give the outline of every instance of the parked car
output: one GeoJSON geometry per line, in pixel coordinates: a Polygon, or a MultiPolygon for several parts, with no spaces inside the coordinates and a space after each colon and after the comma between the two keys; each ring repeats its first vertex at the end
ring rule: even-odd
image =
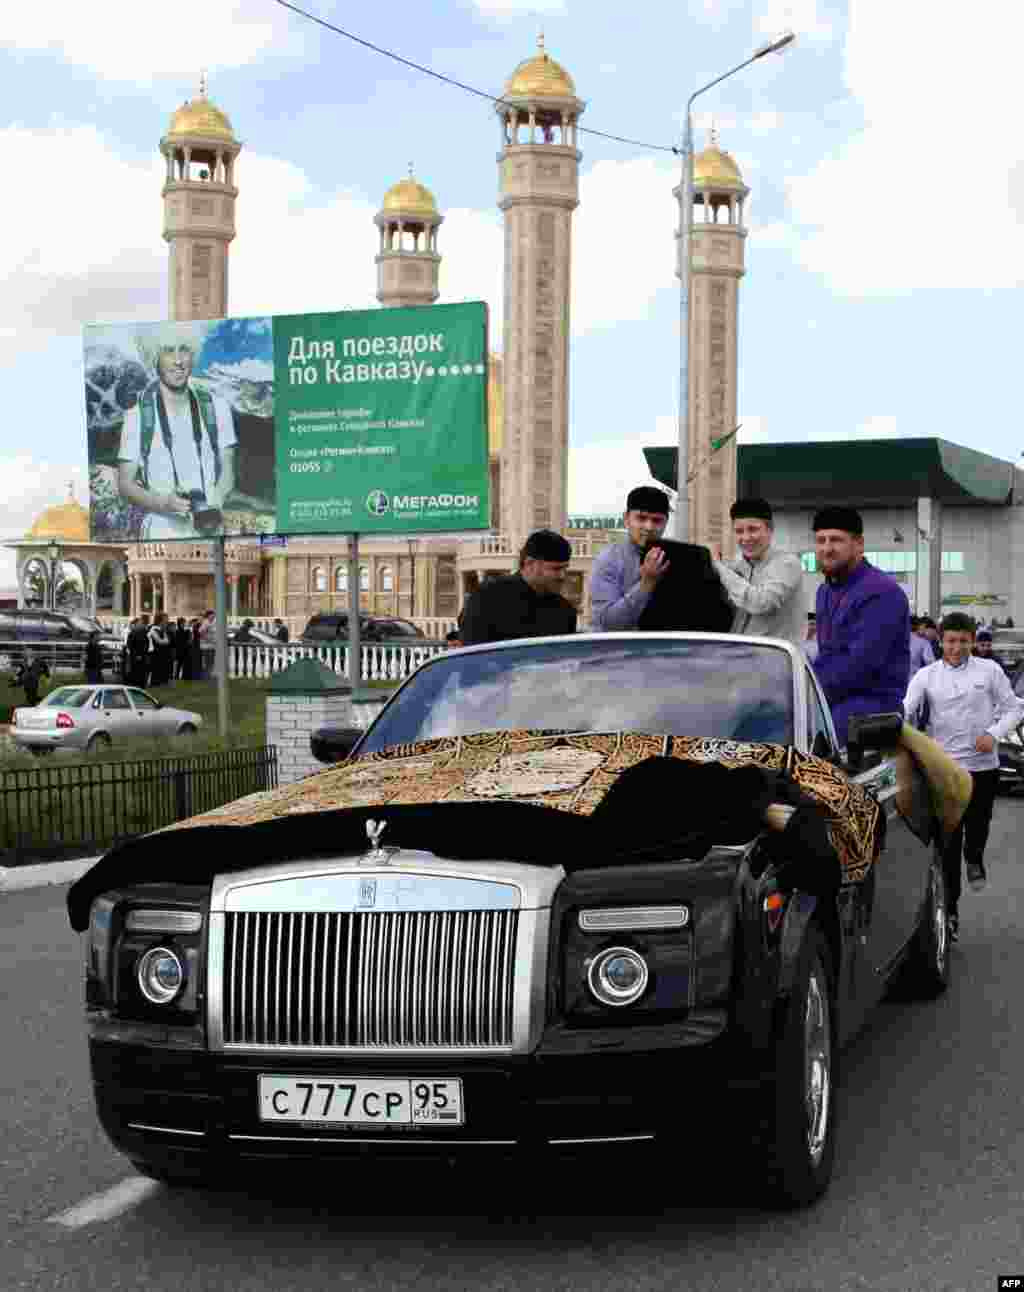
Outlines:
{"type": "Polygon", "coordinates": [[[247,630],[240,628],[231,629],[228,634],[228,643],[235,645],[283,646],[274,634],[253,627],[247,630]]]}
{"type": "Polygon", "coordinates": [[[25,657],[26,650],[42,653],[53,673],[76,673],[82,671],[85,645],[93,631],[101,632],[100,642],[105,670],[116,676],[120,674],[122,642],[96,620],[84,615],[32,609],[0,609],[0,657],[6,658],[7,666],[13,668],[25,657]]]}
{"type": "Polygon", "coordinates": [[[98,751],[125,740],[193,734],[202,726],[201,714],[164,705],[141,688],[118,685],[57,687],[43,698],[37,706],[15,708],[9,735],[19,747],[38,753],[62,749],[98,751]]]}
{"type": "MultiPolygon", "coordinates": [[[[421,629],[411,621],[395,617],[367,617],[360,617],[360,632],[362,641],[370,643],[423,644],[429,641],[421,629]]],[[[348,612],[314,614],[307,624],[300,639],[302,644],[327,644],[347,641],[348,635],[348,612]]]]}
{"type": "MultiPolygon", "coordinates": [[[[1014,792],[1024,789],[1024,722],[998,743],[999,767],[999,790],[1009,792],[1014,792]]],[[[1024,671],[1018,670],[1013,680],[1014,692],[1020,700],[1024,701],[1024,671]]]]}
{"type": "Polygon", "coordinates": [[[992,655],[1001,665],[1011,678],[1017,675],[1024,661],[1024,630],[1013,628],[992,629],[992,655]]]}
{"type": "MultiPolygon", "coordinates": [[[[837,1051],[860,1030],[890,985],[929,998],[948,986],[946,899],[925,775],[901,747],[898,713],[855,723],[844,765],[820,687],[798,648],[779,640],[683,633],[616,633],[514,641],[464,649],[429,660],[398,691],[365,733],[342,733],[342,764],[126,845],[102,860],[69,890],[69,917],[86,939],[86,1014],[96,1105],[108,1137],[143,1173],[173,1182],[241,1178],[256,1165],[338,1159],[601,1153],[637,1144],[664,1146],[683,1163],[695,1123],[709,1116],[708,1086],[729,1093],[727,1129],[757,1128],[743,1143],[742,1174],[761,1173],[776,1204],[808,1205],[828,1188],[835,1152],[837,1051]]],[[[922,1054],[922,1081],[935,1063],[922,1054]]]]}

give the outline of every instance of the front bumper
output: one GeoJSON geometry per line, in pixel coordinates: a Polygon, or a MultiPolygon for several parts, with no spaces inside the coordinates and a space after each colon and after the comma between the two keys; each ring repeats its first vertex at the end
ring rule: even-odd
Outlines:
{"type": "Polygon", "coordinates": [[[94,1039],[89,1040],[97,1113],[113,1145],[136,1162],[158,1166],[236,1169],[248,1162],[306,1162],[357,1156],[447,1159],[458,1155],[564,1153],[647,1142],[683,1133],[700,1122],[700,1089],[720,1089],[724,1075],[748,1085],[757,1075],[743,1071],[724,1028],[725,1014],[705,1011],[704,1034],[718,1033],[701,1044],[696,1027],[682,1048],[622,1053],[595,1052],[515,1059],[310,1056],[228,1056],[192,1050],[175,1051],[94,1039]],[[387,1127],[265,1123],[258,1116],[257,1082],[261,1073],[342,1079],[354,1077],[457,1077],[462,1080],[465,1126],[387,1127]]]}

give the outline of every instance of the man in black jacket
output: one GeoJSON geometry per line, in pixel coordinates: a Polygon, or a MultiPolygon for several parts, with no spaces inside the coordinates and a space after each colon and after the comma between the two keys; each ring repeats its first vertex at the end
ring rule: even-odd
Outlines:
{"type": "Polygon", "coordinates": [[[541,530],[530,535],[520,552],[518,573],[489,580],[481,585],[467,600],[461,619],[462,641],[465,646],[509,639],[575,633],[577,623],[577,609],[561,595],[571,555],[569,542],[555,531],[541,530]]]}

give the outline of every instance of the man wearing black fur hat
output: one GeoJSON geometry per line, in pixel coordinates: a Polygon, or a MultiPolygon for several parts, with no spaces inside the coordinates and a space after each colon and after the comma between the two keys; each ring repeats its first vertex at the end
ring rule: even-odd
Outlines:
{"type": "Polygon", "coordinates": [[[509,639],[575,633],[577,624],[577,610],[561,594],[571,555],[570,545],[564,537],[551,530],[540,530],[531,534],[521,550],[518,573],[485,581],[467,600],[460,621],[463,646],[509,639]]]}
{"type": "Polygon", "coordinates": [[[772,509],[766,500],[756,498],[734,501],[730,510],[736,542],[741,556],[728,562],[716,560],[715,570],[736,613],[732,626],[732,632],[782,638],[800,645],[806,633],[806,611],[801,594],[803,571],[798,557],[773,547],[774,530],[772,509]]]}
{"type": "Polygon", "coordinates": [[[624,519],[628,539],[601,552],[594,564],[591,586],[592,623],[595,630],[616,631],[635,629],[659,582],[668,571],[669,563],[662,549],[654,548],[644,553],[647,544],[662,537],[669,515],[669,498],[664,492],[652,486],[641,486],[629,491],[624,519]]]}

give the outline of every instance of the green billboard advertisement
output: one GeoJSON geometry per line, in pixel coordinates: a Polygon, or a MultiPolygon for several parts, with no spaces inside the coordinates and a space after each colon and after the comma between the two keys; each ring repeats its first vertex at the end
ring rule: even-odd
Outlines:
{"type": "Polygon", "coordinates": [[[273,328],[277,462],[277,529],[279,533],[358,532],[366,534],[481,529],[489,527],[489,485],[486,423],[487,319],[483,302],[330,314],[275,316],[273,328]]]}
{"type": "Polygon", "coordinates": [[[84,331],[84,365],[92,540],[100,542],[193,539],[219,535],[453,532],[489,528],[489,485],[487,428],[487,310],[482,302],[461,304],[253,318],[92,326],[84,331]]]}

